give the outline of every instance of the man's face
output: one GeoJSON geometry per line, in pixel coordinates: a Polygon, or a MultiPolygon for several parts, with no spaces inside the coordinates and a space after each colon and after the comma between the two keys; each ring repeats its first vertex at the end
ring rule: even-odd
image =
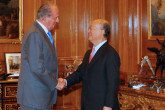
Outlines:
{"type": "Polygon", "coordinates": [[[59,22],[59,9],[57,7],[53,7],[53,5],[51,8],[52,12],[51,16],[47,17],[47,26],[48,30],[50,30],[54,29],[54,28],[57,22],[58,24],[59,22]]]}
{"type": "Polygon", "coordinates": [[[100,41],[101,39],[102,41],[103,34],[101,29],[99,29],[99,25],[97,24],[91,24],[88,30],[88,40],[92,43],[94,44],[100,41]]]}

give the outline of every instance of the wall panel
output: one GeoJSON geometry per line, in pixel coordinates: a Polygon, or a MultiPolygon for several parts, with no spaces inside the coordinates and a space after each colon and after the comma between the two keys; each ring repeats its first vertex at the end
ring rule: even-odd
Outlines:
{"type": "MultiPolygon", "coordinates": [[[[57,50],[59,61],[59,76],[63,77],[61,73],[66,72],[65,66],[69,64],[73,64],[75,59],[82,59],[87,49],[91,48],[92,44],[88,42],[88,28],[91,22],[95,19],[104,18],[110,22],[111,26],[111,38],[109,42],[118,52],[120,56],[121,60],[121,69],[120,67],[121,78],[127,80],[131,74],[138,74],[140,68],[140,64],[143,57],[147,55],[151,61],[153,67],[155,68],[156,56],[155,54],[147,50],[148,47],[155,47],[160,49],[160,45],[158,44],[156,40],[148,40],[148,27],[147,0],[53,0],[58,6],[60,10],[60,22],[57,27],[57,30],[53,31],[52,32],[54,36],[54,40],[57,50]]],[[[25,33],[36,18],[36,14],[39,7],[45,0],[24,0],[23,5],[24,5],[23,10],[23,28],[25,33]]],[[[62,93],[59,94],[57,103],[59,104],[58,109],[63,109],[69,107],[71,107],[73,110],[80,106],[80,99],[79,95],[81,94],[81,89],[77,89],[73,93],[71,92],[66,95],[62,93]],[[73,95],[75,100],[71,99],[73,95]]],[[[5,59],[4,54],[7,52],[21,52],[21,44],[14,44],[8,43],[10,44],[0,44],[0,62],[2,62],[5,71],[5,59]]]]}
{"type": "MultiPolygon", "coordinates": [[[[152,52],[151,52],[146,48],[151,47],[155,47],[159,49],[161,49],[161,45],[159,44],[158,43],[156,40],[149,40],[148,37],[148,18],[147,14],[148,16],[147,4],[147,0],[139,0],[141,4],[140,3],[141,7],[141,11],[142,9],[141,14],[141,18],[142,22],[141,27],[142,29],[141,36],[142,34],[141,39],[141,45],[142,47],[140,51],[141,51],[141,57],[143,57],[147,55],[149,58],[151,62],[153,68],[155,69],[156,65],[156,54],[152,52]]],[[[160,72],[158,69],[157,74],[159,76],[160,76],[160,72]]],[[[161,39],[160,42],[163,42],[161,39]]],[[[150,70],[149,72],[151,73],[150,70]]],[[[164,75],[165,77],[165,74],[164,75]]]]}
{"type": "MultiPolygon", "coordinates": [[[[119,0],[119,16],[118,14],[119,22],[119,32],[118,30],[119,36],[119,52],[121,59],[121,67],[120,72],[121,70],[121,76],[125,76],[124,77],[127,81],[129,77],[132,74],[138,74],[138,73],[140,70],[141,61],[144,56],[148,56],[150,60],[153,67],[154,69],[156,65],[156,54],[155,54],[151,52],[146,48],[151,47],[155,47],[160,49],[160,45],[158,44],[156,40],[149,40],[148,37],[148,22],[147,0],[119,0]]],[[[147,64],[144,66],[149,69],[147,64]]]]}

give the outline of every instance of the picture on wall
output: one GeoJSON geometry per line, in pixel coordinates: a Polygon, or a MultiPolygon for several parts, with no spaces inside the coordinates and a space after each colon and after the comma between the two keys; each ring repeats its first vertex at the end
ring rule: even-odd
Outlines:
{"type": "Polygon", "coordinates": [[[19,0],[0,0],[0,39],[18,39],[19,37],[19,0]]]}
{"type": "Polygon", "coordinates": [[[165,0],[152,0],[151,5],[152,22],[152,35],[163,35],[164,37],[165,33],[165,0]]]}
{"type": "Polygon", "coordinates": [[[165,37],[165,0],[148,0],[148,22],[149,20],[148,25],[149,23],[148,27],[149,31],[148,29],[149,33],[148,31],[149,35],[149,39],[153,40],[152,39],[156,40],[154,39],[159,38],[164,39],[165,37]]]}
{"type": "Polygon", "coordinates": [[[21,60],[21,53],[6,53],[5,55],[6,59],[6,63],[7,73],[10,74],[10,73],[14,76],[19,76],[20,72],[21,60]]]}

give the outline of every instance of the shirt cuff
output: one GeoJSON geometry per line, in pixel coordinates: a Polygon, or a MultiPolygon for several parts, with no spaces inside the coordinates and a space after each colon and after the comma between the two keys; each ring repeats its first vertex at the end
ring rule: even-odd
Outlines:
{"type": "Polygon", "coordinates": [[[67,81],[68,80],[64,79],[66,83],[66,87],[67,85],[67,81]]]}

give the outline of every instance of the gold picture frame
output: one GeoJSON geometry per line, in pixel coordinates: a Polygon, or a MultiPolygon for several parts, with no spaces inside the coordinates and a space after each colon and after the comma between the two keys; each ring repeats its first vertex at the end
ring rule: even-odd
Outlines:
{"type": "Polygon", "coordinates": [[[165,7],[165,0],[147,0],[147,5],[148,21],[148,39],[151,40],[157,40],[155,39],[164,40],[165,38],[165,17],[163,17],[163,21],[161,18],[160,20],[160,14],[163,13],[165,13],[161,10],[164,10],[165,11],[164,9],[165,7]]]}
{"type": "Polygon", "coordinates": [[[20,72],[21,64],[21,53],[5,53],[6,63],[7,74],[13,74],[10,76],[19,76],[20,72]]]}
{"type": "Polygon", "coordinates": [[[0,10],[0,43],[20,43],[22,42],[23,34],[23,0],[17,0],[17,2],[15,1],[10,0],[6,0],[4,1],[0,1],[1,5],[2,3],[4,7],[1,9],[0,10]]]}

